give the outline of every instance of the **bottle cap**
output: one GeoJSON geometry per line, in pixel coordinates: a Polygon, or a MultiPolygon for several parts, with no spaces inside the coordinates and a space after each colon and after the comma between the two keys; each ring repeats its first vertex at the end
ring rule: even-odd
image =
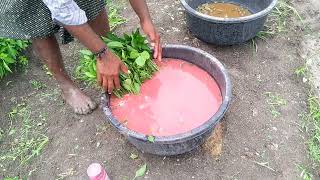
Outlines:
{"type": "Polygon", "coordinates": [[[87,175],[89,176],[90,180],[103,180],[107,179],[107,176],[105,171],[102,166],[98,163],[94,163],[90,165],[87,170],[87,175]]]}

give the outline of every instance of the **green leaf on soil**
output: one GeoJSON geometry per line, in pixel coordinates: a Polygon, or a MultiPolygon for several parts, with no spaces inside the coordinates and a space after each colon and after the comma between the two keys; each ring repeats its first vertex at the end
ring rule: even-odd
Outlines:
{"type": "Polygon", "coordinates": [[[19,177],[5,177],[4,180],[19,180],[19,177]]]}
{"type": "Polygon", "coordinates": [[[136,171],[134,179],[138,177],[140,177],[144,176],[147,170],[147,165],[145,164],[142,166],[136,171]]]}
{"type": "Polygon", "coordinates": [[[8,136],[9,134],[9,136],[14,134],[16,131],[16,129],[11,129],[9,132],[8,136]]]}
{"type": "Polygon", "coordinates": [[[131,153],[130,158],[133,159],[137,159],[138,157],[138,155],[131,153]]]}

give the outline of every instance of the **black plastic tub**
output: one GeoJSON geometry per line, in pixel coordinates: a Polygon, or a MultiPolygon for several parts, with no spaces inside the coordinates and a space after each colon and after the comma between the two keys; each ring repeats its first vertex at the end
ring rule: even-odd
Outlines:
{"type": "Polygon", "coordinates": [[[256,36],[257,33],[262,30],[265,22],[268,15],[276,5],[277,0],[223,0],[225,1],[217,0],[180,0],[186,11],[187,25],[192,33],[198,38],[203,41],[214,44],[219,45],[231,45],[243,43],[256,36]],[[198,6],[209,2],[219,2],[232,3],[247,8],[253,15],[243,17],[235,18],[222,18],[209,16],[201,13],[197,11],[198,6]]]}
{"type": "MultiPolygon", "coordinates": [[[[185,60],[198,66],[208,72],[215,79],[219,86],[222,94],[223,100],[222,104],[219,109],[218,112],[205,123],[199,127],[185,133],[172,136],[160,137],[155,137],[154,143],[149,142],[146,135],[133,131],[127,128],[122,124],[113,116],[110,108],[109,107],[109,97],[107,94],[103,94],[102,99],[102,108],[106,116],[106,119],[122,134],[138,149],[144,152],[159,155],[165,155],[165,156],[181,154],[190,151],[194,149],[203,143],[207,136],[209,136],[215,126],[221,119],[224,115],[227,109],[231,99],[231,83],[226,70],[222,64],[213,56],[199,49],[180,45],[168,45],[163,48],[163,58],[173,58],[185,60]]],[[[191,103],[186,99],[186,103],[191,103]]]]}

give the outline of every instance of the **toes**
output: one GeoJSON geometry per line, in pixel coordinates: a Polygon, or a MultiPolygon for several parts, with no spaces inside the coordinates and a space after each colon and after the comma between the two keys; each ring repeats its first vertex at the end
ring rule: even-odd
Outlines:
{"type": "Polygon", "coordinates": [[[77,107],[75,108],[74,109],[75,113],[78,114],[82,114],[82,109],[77,107]]]}
{"type": "Polygon", "coordinates": [[[87,96],[78,89],[79,88],[74,87],[74,88],[69,89],[66,91],[64,91],[63,96],[67,103],[72,107],[75,113],[83,115],[91,113],[97,106],[98,105],[87,96]]]}
{"type": "Polygon", "coordinates": [[[83,115],[88,114],[92,112],[90,108],[89,107],[89,106],[82,108],[83,115]]]}
{"type": "MultiPolygon", "coordinates": [[[[92,109],[90,105],[89,104],[85,104],[82,106],[74,108],[75,113],[82,115],[84,115],[88,114],[92,112],[92,109]]],[[[92,104],[92,108],[93,107],[96,105],[92,104]]]]}

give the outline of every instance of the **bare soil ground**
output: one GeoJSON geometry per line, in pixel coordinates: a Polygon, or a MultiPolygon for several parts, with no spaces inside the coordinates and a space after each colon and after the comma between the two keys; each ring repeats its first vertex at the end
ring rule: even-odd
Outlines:
{"type": "MultiPolygon", "coordinates": [[[[145,179],[159,179],[178,180],[197,179],[201,180],[212,179],[299,179],[301,171],[296,166],[308,164],[305,134],[300,129],[300,120],[299,115],[307,111],[306,102],[307,94],[306,85],[294,73],[296,69],[305,64],[304,59],[300,55],[301,43],[305,33],[292,22],[287,33],[263,41],[257,40],[258,51],[256,52],[250,43],[234,46],[220,47],[204,43],[194,38],[186,28],[184,14],[182,7],[177,0],[150,0],[149,3],[154,21],[160,32],[164,43],[189,45],[200,48],[212,54],[224,63],[230,74],[233,84],[233,98],[231,106],[224,119],[222,151],[218,160],[210,149],[210,143],[187,154],[175,157],[160,157],[140,153],[131,145],[112,127],[107,123],[100,108],[87,116],[75,115],[68,106],[64,106],[58,90],[57,85],[51,77],[47,75],[38,59],[32,55],[31,48],[29,52],[30,65],[26,73],[18,73],[5,79],[0,82],[0,127],[9,127],[8,114],[17,103],[25,102],[35,114],[46,114],[45,134],[49,137],[49,142],[40,156],[35,158],[25,166],[21,167],[13,166],[2,169],[0,174],[7,176],[19,175],[24,176],[32,172],[29,178],[37,180],[62,178],[69,179],[86,179],[86,169],[91,162],[98,162],[103,163],[112,179],[131,179],[136,171],[142,164],[147,163],[149,169],[145,179]],[[37,90],[30,86],[30,80],[36,80],[44,83],[47,87],[37,90]],[[135,160],[129,158],[131,153],[139,154],[139,158],[135,160]],[[276,106],[271,105],[279,101],[287,102],[282,105],[276,106]]],[[[77,41],[70,44],[62,46],[63,55],[68,71],[72,73],[79,59],[79,50],[83,48],[77,41]]],[[[122,13],[129,22],[117,29],[119,33],[131,31],[138,27],[138,19],[128,5],[122,13]]],[[[312,5],[308,2],[296,0],[295,5],[300,8],[299,11],[305,13],[312,11],[312,5]]],[[[82,86],[86,92],[99,101],[100,91],[82,86]]]]}

